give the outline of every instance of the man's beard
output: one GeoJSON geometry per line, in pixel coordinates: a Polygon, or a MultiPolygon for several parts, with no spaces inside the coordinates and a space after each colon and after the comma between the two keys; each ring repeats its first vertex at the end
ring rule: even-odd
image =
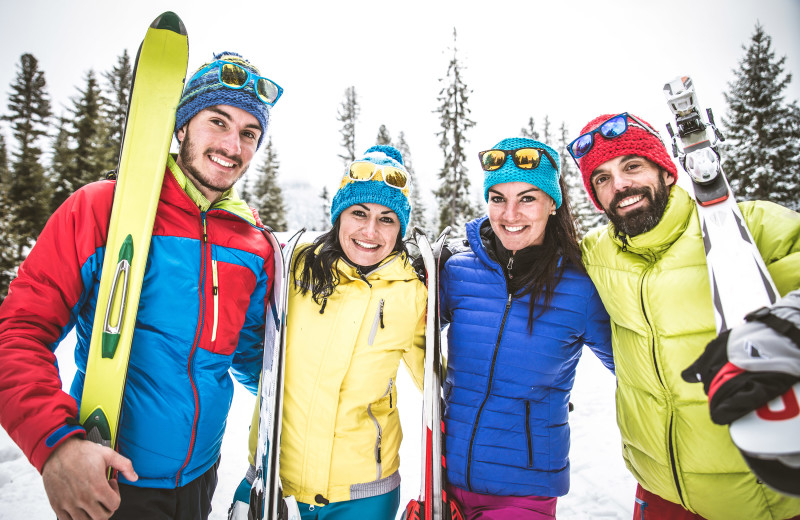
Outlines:
{"type": "Polygon", "coordinates": [[[654,193],[649,187],[632,188],[617,194],[609,204],[609,208],[615,208],[607,211],[607,216],[617,231],[629,236],[636,236],[651,230],[660,222],[668,201],[669,191],[663,175],[659,175],[659,180],[654,193]],[[623,199],[640,194],[650,202],[645,207],[631,211],[622,217],[616,212],[617,205],[623,199]]]}
{"type": "Polygon", "coordinates": [[[231,157],[222,151],[209,148],[201,155],[196,154],[196,146],[191,142],[188,127],[178,152],[180,161],[182,165],[182,169],[191,176],[192,179],[205,188],[217,193],[223,193],[231,188],[244,174],[248,168],[243,169],[239,176],[226,186],[219,186],[212,184],[210,180],[203,175],[194,165],[194,161],[203,155],[215,154],[225,158],[225,159],[238,165],[241,165],[242,161],[241,157],[231,157]]]}

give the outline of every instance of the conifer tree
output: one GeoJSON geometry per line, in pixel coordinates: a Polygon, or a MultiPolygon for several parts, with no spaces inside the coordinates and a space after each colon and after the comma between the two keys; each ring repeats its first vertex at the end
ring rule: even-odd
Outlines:
{"type": "Polygon", "coordinates": [[[0,133],[0,304],[4,299],[7,293],[9,284],[14,277],[17,262],[16,247],[16,241],[11,232],[10,222],[12,217],[6,194],[10,180],[10,174],[8,164],[8,154],[4,136],[0,133]]]}
{"type": "Polygon", "coordinates": [[[356,155],[355,142],[355,127],[360,111],[360,106],[358,103],[357,95],[354,85],[345,89],[345,97],[339,109],[337,119],[343,124],[340,132],[342,136],[342,141],[341,143],[345,150],[344,154],[338,155],[346,165],[355,160],[356,155]]]}
{"type": "Polygon", "coordinates": [[[31,246],[43,227],[50,213],[50,191],[44,168],[41,163],[42,151],[39,146],[40,139],[46,136],[51,110],[44,72],[39,69],[38,61],[32,54],[23,54],[20,59],[17,74],[11,86],[8,104],[8,114],[1,118],[11,123],[12,132],[17,144],[11,167],[12,174],[5,196],[5,205],[11,217],[8,223],[8,232],[15,238],[15,262],[21,261],[26,249],[31,246]]]}
{"type": "Polygon", "coordinates": [[[536,140],[539,140],[539,134],[535,127],[535,122],[534,117],[530,117],[528,123],[526,127],[521,128],[520,132],[520,136],[536,140]]]}
{"type": "Polygon", "coordinates": [[[388,130],[384,124],[379,127],[378,133],[376,139],[376,145],[391,145],[392,142],[390,134],[388,130]]]}
{"type": "Polygon", "coordinates": [[[563,121],[559,129],[559,149],[561,175],[567,188],[570,202],[570,208],[576,227],[578,237],[582,238],[590,230],[607,222],[607,217],[594,206],[587,193],[583,183],[582,176],[566,148],[567,144],[570,142],[568,130],[563,121]]]}
{"type": "Polygon", "coordinates": [[[800,209],[800,112],[796,100],[789,103],[784,103],[784,91],[791,81],[791,74],[784,70],[786,57],[776,58],[771,46],[771,38],[757,22],[748,47],[743,46],[745,53],[734,73],[735,80],[728,83],[730,91],[724,94],[729,107],[724,119],[725,135],[723,168],[738,199],[743,200],[770,200],[795,210],[800,209]]]}
{"type": "Polygon", "coordinates": [[[126,49],[118,58],[116,65],[109,71],[102,73],[105,80],[103,91],[104,97],[104,114],[108,127],[107,146],[115,163],[118,158],[121,148],[132,84],[132,65],[126,49]]]}
{"type": "Polygon", "coordinates": [[[264,160],[256,169],[257,175],[254,180],[252,192],[253,200],[253,206],[258,210],[260,218],[264,224],[276,231],[287,231],[286,210],[281,187],[278,182],[279,161],[270,136],[266,140],[264,152],[264,160]]]}
{"type": "Polygon", "coordinates": [[[544,119],[542,136],[541,142],[544,142],[546,144],[551,145],[551,140],[552,136],[550,132],[550,128],[551,124],[549,120],[549,116],[545,115],[544,119]]]}
{"type": "Polygon", "coordinates": [[[456,43],[456,30],[454,29],[452,55],[448,65],[446,77],[440,80],[442,87],[438,95],[439,107],[435,110],[439,114],[441,131],[436,134],[440,137],[439,146],[443,153],[444,163],[439,173],[440,186],[435,193],[440,208],[439,221],[440,230],[451,225],[456,233],[462,229],[464,223],[474,217],[478,212],[470,197],[470,184],[465,156],[467,141],[466,132],[476,124],[469,118],[471,111],[467,105],[471,91],[464,82],[462,75],[462,67],[458,57],[456,43]]]}
{"type": "Polygon", "coordinates": [[[405,139],[404,132],[400,132],[395,146],[401,154],[403,158],[405,167],[409,174],[411,211],[407,227],[406,236],[410,236],[412,231],[415,226],[427,232],[429,227],[426,215],[426,210],[419,187],[419,183],[416,172],[413,167],[411,153],[408,145],[405,139]]]}
{"type": "Polygon", "coordinates": [[[8,167],[8,151],[4,135],[0,132],[0,193],[5,188],[10,180],[10,173],[8,167]]]}
{"type": "Polygon", "coordinates": [[[319,231],[326,231],[331,228],[330,220],[331,214],[330,215],[331,199],[327,187],[323,186],[322,190],[320,194],[320,204],[322,215],[319,231]]]}
{"type": "Polygon", "coordinates": [[[50,166],[50,178],[52,189],[51,206],[51,211],[55,211],[62,202],[79,187],[74,181],[73,176],[75,169],[75,152],[70,146],[71,140],[68,117],[58,117],[58,129],[52,145],[52,160],[50,166]]]}
{"type": "Polygon", "coordinates": [[[84,90],[78,89],[78,95],[72,99],[69,121],[66,127],[62,121],[56,141],[56,154],[61,155],[60,147],[66,146],[70,151],[58,159],[67,159],[64,163],[53,168],[55,183],[52,204],[53,209],[57,208],[69,195],[84,185],[104,178],[104,173],[116,166],[116,155],[119,151],[110,149],[107,142],[108,128],[103,113],[103,101],[101,91],[95,73],[90,69],[85,76],[86,84],[84,90]],[[67,143],[63,143],[62,131],[66,131],[68,139],[67,143]]]}

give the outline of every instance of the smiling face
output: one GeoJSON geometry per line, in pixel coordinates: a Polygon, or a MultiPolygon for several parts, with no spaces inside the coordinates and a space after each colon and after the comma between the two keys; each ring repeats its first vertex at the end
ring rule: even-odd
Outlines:
{"type": "Polygon", "coordinates": [[[176,134],[181,146],[176,162],[186,176],[209,201],[214,202],[226,191],[245,173],[256,150],[261,133],[261,127],[257,119],[251,114],[239,108],[227,105],[217,105],[200,111],[183,127],[176,134]]]}
{"type": "Polygon", "coordinates": [[[523,182],[509,182],[496,184],[489,188],[488,197],[488,211],[489,219],[492,229],[505,248],[511,251],[516,251],[532,245],[540,245],[544,240],[547,222],[556,207],[552,198],[534,185],[523,182]]]}
{"type": "Polygon", "coordinates": [[[598,201],[617,230],[630,236],[635,236],[653,229],[659,222],[666,207],[669,194],[669,188],[675,181],[674,177],[647,159],[639,156],[628,155],[614,158],[598,166],[592,173],[590,183],[598,201]]]}
{"type": "Polygon", "coordinates": [[[380,262],[392,252],[397,241],[401,226],[397,215],[388,207],[374,203],[359,203],[349,207],[342,212],[339,217],[340,225],[338,238],[345,255],[350,262],[358,266],[371,266],[380,262]]]}

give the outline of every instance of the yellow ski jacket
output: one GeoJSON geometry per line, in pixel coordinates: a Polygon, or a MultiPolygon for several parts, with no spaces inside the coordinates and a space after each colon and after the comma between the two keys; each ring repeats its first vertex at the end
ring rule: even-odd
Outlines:
{"type": "MultiPolygon", "coordinates": [[[[294,279],[290,288],[287,315],[287,341],[280,471],[284,494],[294,495],[299,502],[321,504],[375,496],[391,491],[399,485],[399,451],[402,435],[397,407],[396,374],[402,357],[419,389],[423,378],[425,319],[427,291],[404,255],[392,254],[376,268],[362,277],[353,266],[342,260],[337,263],[340,280],[333,295],[329,296],[323,308],[312,299],[311,292],[301,295],[294,279]]],[[[251,463],[258,428],[251,428],[251,463]]]]}
{"type": "MultiPolygon", "coordinates": [[[[626,465],[644,488],[709,520],[751,519],[785,519],[800,514],[800,500],[780,495],[756,480],[731,440],[726,426],[712,424],[702,385],[685,383],[680,373],[701,355],[706,345],[716,334],[704,248],[695,203],[681,187],[673,188],[662,220],[653,230],[634,237],[618,237],[612,224],[590,233],[582,242],[583,260],[612,320],[612,340],[618,385],[616,394],[617,414],[626,465]]],[[[739,204],[744,218],[781,295],[800,287],[800,215],[770,202],[747,202],[739,204]]]]}

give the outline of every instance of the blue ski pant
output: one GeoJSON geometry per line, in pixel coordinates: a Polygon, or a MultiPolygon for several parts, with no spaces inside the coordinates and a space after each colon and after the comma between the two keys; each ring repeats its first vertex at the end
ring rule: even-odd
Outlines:
{"type": "Polygon", "coordinates": [[[385,520],[395,520],[400,504],[400,487],[396,489],[388,493],[367,498],[330,503],[324,506],[314,504],[298,503],[302,520],[350,520],[354,519],[385,520]]]}

